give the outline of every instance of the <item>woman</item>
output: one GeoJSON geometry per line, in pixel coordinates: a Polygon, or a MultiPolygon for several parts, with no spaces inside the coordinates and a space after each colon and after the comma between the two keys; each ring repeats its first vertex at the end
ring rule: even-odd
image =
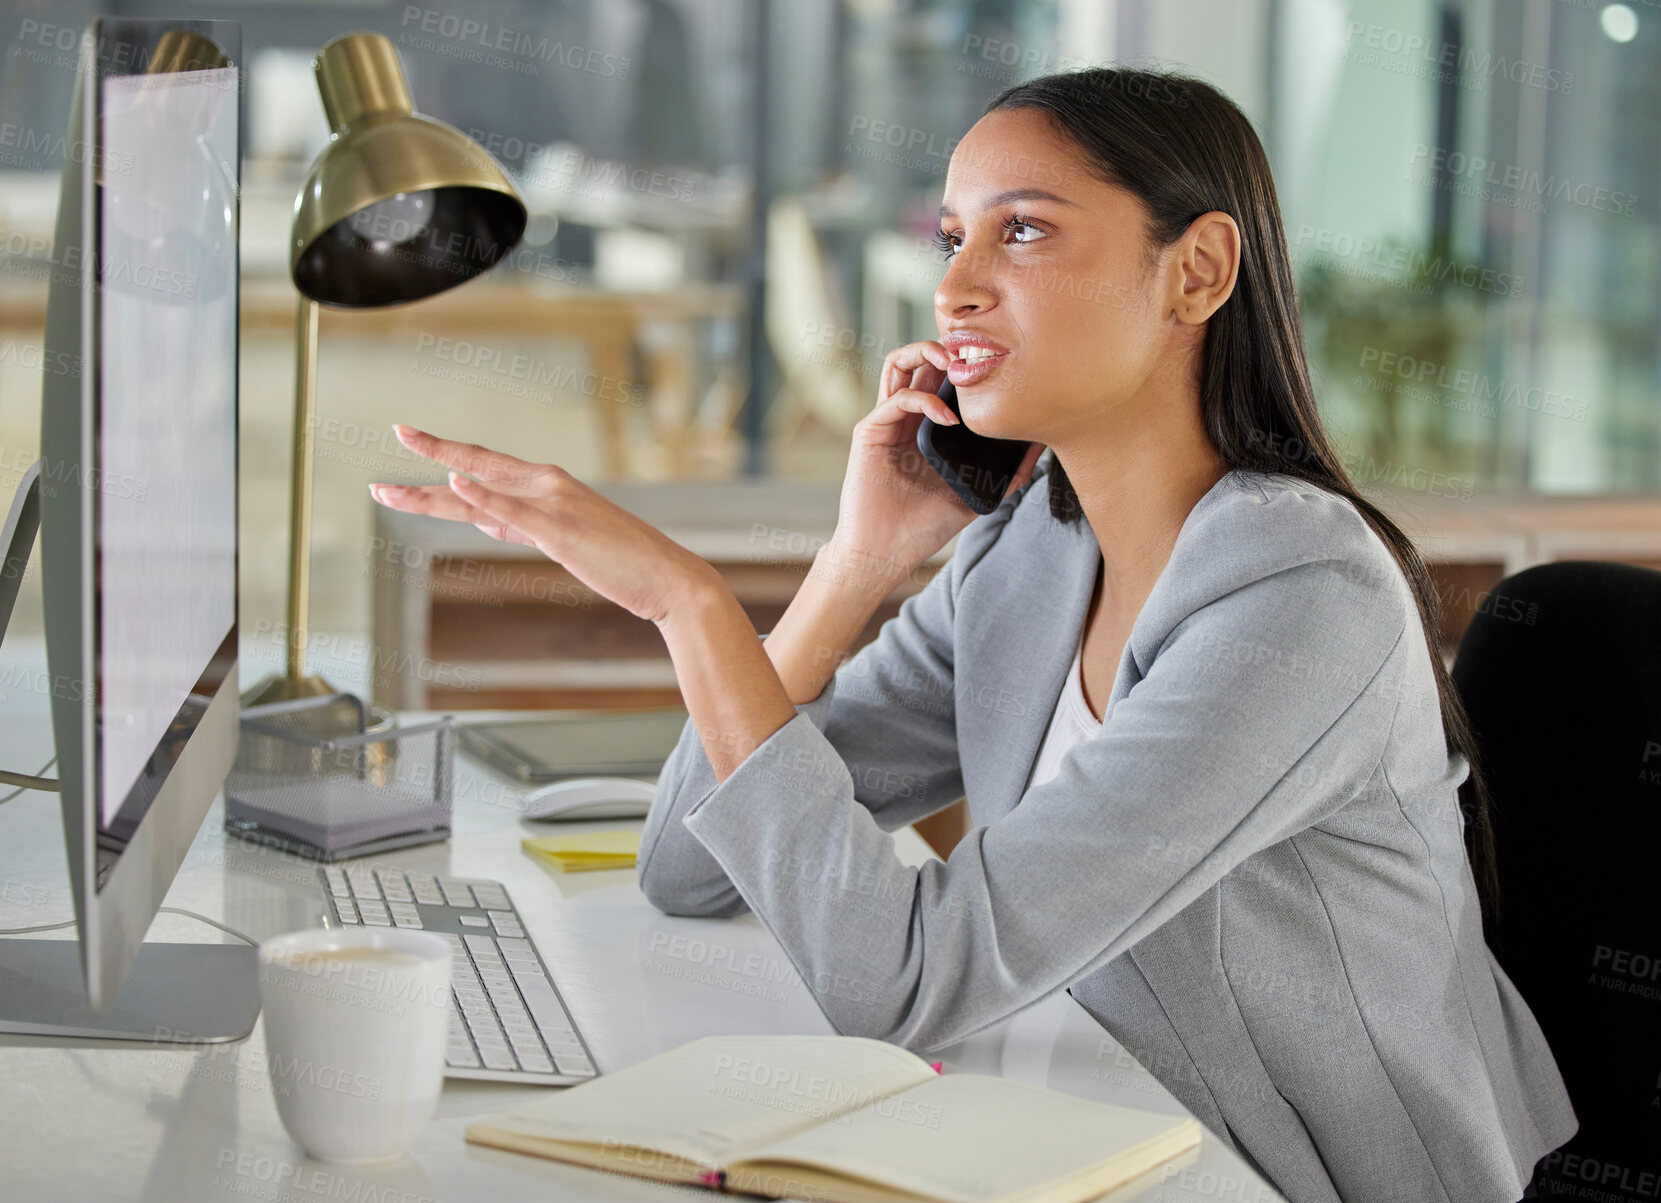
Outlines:
{"type": "Polygon", "coordinates": [[[1478,882],[1492,883],[1491,849],[1470,734],[1440,658],[1436,601],[1421,561],[1404,535],[1355,492],[1322,430],[1308,378],[1284,233],[1263,149],[1240,111],[1203,82],[1160,73],[1098,68],[1008,88],[953,150],[939,236],[949,264],[935,297],[941,336],[889,354],[874,411],[857,425],[836,532],[764,643],[708,566],[556,469],[407,432],[412,449],[486,480],[377,494],[387,505],[459,519],[537,547],[662,631],[692,718],[664,770],[642,840],[640,887],[660,909],[686,915],[760,914],[837,1029],[925,1050],[956,1041],[1063,988],[1293,1203],[1513,1203],[1538,1159],[1573,1135],[1577,1123],[1539,1026],[1486,947],[1478,882]],[[945,373],[956,383],[964,422],[979,433],[1033,444],[999,509],[977,520],[914,453],[920,416],[951,420],[935,391],[945,373]],[[967,795],[973,827],[945,862],[903,866],[886,834],[967,795]],[[841,661],[883,595],[961,530],[954,557],[852,660],[841,661]]]}

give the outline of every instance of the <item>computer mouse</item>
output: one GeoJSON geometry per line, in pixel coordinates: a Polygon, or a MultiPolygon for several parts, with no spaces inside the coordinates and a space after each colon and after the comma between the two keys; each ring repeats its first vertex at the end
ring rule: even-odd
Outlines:
{"type": "Polygon", "coordinates": [[[655,790],[654,784],[640,779],[619,777],[589,777],[562,781],[539,788],[526,796],[523,817],[530,820],[571,820],[639,818],[648,812],[655,790]]]}

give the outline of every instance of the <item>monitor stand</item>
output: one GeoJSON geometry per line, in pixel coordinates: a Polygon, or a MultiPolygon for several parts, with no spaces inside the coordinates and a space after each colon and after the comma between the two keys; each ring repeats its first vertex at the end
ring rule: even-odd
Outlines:
{"type": "Polygon", "coordinates": [[[37,460],[22,476],[4,526],[0,531],[0,615],[0,640],[3,638],[11,617],[37,533],[40,519],[39,482],[41,463],[37,460]]]}
{"type": "Polygon", "coordinates": [[[141,1041],[147,1044],[223,1043],[243,1039],[251,1032],[260,1009],[256,950],[251,945],[142,943],[114,1004],[101,1015],[89,1007],[77,939],[0,939],[0,1034],[141,1041]]]}
{"type": "MultiPolygon", "coordinates": [[[[94,1012],[88,1004],[80,941],[64,939],[0,938],[0,1034],[140,1041],[150,1044],[218,1043],[243,1039],[250,1033],[260,1010],[257,952],[251,945],[142,943],[115,1002],[103,1013],[94,1012]]],[[[7,628],[39,526],[39,461],[24,473],[0,536],[0,639],[7,628]]],[[[33,782],[55,789],[55,783],[7,773],[13,783],[33,782]]]]}

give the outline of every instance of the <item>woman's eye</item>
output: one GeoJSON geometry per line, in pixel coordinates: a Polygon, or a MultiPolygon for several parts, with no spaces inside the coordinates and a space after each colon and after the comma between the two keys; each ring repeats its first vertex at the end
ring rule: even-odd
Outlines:
{"type": "Polygon", "coordinates": [[[1028,236],[1013,238],[1018,243],[1025,243],[1035,241],[1046,236],[1043,232],[1029,222],[1014,216],[1004,223],[1005,229],[1012,234],[1018,231],[1025,231],[1028,236]]]}
{"type": "MultiPolygon", "coordinates": [[[[1030,222],[1017,216],[1013,216],[1000,223],[1006,238],[1018,244],[1024,244],[1048,237],[1045,233],[1030,222]]],[[[961,248],[956,235],[938,229],[934,234],[934,242],[946,260],[950,261],[961,248]]]]}

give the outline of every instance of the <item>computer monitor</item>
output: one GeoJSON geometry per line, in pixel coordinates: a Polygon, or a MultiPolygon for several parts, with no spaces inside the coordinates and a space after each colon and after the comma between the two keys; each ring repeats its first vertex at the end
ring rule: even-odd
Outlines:
{"type": "MultiPolygon", "coordinates": [[[[45,361],[76,370],[44,373],[40,460],[24,487],[37,491],[46,643],[65,839],[80,939],[0,940],[0,1031],[154,1040],[161,1036],[210,1041],[246,1036],[259,1012],[254,950],[239,944],[146,944],[143,939],[234,759],[238,736],[237,413],[241,47],[235,23],[98,18],[90,22],[82,44],[50,268],[45,361]]],[[[33,496],[13,506],[16,539],[32,536],[33,496]]]]}

